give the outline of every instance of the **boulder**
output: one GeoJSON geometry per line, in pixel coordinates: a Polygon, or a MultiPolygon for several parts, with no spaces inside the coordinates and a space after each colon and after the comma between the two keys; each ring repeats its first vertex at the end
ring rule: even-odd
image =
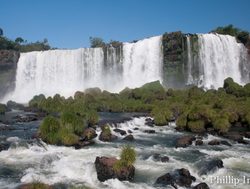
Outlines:
{"type": "Polygon", "coordinates": [[[126,131],[119,129],[115,128],[117,129],[113,129],[114,132],[118,133],[123,136],[124,135],[128,134],[126,132],[126,131]]]}
{"type": "Polygon", "coordinates": [[[221,143],[219,140],[215,139],[210,141],[209,140],[208,145],[212,145],[212,146],[216,145],[220,145],[221,143]]]}
{"type": "Polygon", "coordinates": [[[105,125],[103,126],[102,127],[102,131],[100,135],[99,136],[99,140],[106,142],[110,142],[118,138],[116,137],[118,136],[113,135],[110,130],[109,126],[105,125]]]}
{"type": "Polygon", "coordinates": [[[135,127],[134,130],[139,130],[139,128],[137,127],[135,127]]]}
{"type": "Polygon", "coordinates": [[[228,132],[228,133],[223,135],[224,137],[229,139],[240,143],[244,141],[243,138],[242,134],[241,136],[240,133],[236,132],[228,132]]]}
{"type": "Polygon", "coordinates": [[[133,134],[132,136],[131,134],[123,138],[123,140],[131,141],[135,141],[134,140],[133,134]]]}
{"type": "Polygon", "coordinates": [[[232,146],[228,141],[224,140],[223,140],[219,142],[223,145],[229,146],[232,146]]]}
{"type": "Polygon", "coordinates": [[[186,147],[192,144],[192,143],[195,139],[195,137],[193,136],[183,136],[179,138],[178,138],[176,142],[176,148],[181,147],[185,148],[186,147]]]}
{"type": "Polygon", "coordinates": [[[126,180],[131,181],[134,179],[135,169],[135,167],[133,166],[129,166],[121,168],[122,169],[118,171],[117,169],[115,172],[114,167],[115,163],[119,160],[113,157],[96,157],[95,164],[96,171],[97,173],[97,177],[99,181],[103,182],[109,179],[113,179],[116,178],[122,181],[126,180]]]}
{"type": "Polygon", "coordinates": [[[131,134],[133,133],[131,130],[127,130],[128,133],[131,134]]]}
{"type": "Polygon", "coordinates": [[[152,127],[154,126],[154,120],[150,118],[146,118],[145,121],[145,125],[152,127]]]}
{"type": "Polygon", "coordinates": [[[199,183],[199,184],[193,187],[193,189],[209,189],[209,186],[207,184],[203,182],[204,183],[199,183]]]}
{"type": "Polygon", "coordinates": [[[93,145],[96,143],[94,141],[90,140],[86,141],[81,141],[74,145],[75,149],[78,150],[76,149],[81,149],[87,146],[93,145]]]}
{"type": "Polygon", "coordinates": [[[177,186],[186,187],[190,187],[193,181],[197,180],[195,179],[197,178],[193,177],[187,169],[181,168],[183,169],[177,169],[172,172],[166,174],[161,176],[156,180],[155,184],[161,186],[166,186],[170,185],[175,188],[177,189],[177,186]]]}
{"type": "Polygon", "coordinates": [[[156,133],[156,131],[154,130],[148,129],[150,130],[144,130],[145,133],[152,134],[156,133]]]}
{"type": "Polygon", "coordinates": [[[169,162],[169,157],[167,156],[161,156],[160,154],[156,153],[153,155],[154,160],[164,162],[162,163],[169,162]]]}
{"type": "Polygon", "coordinates": [[[86,141],[94,139],[96,136],[97,138],[97,135],[95,129],[91,128],[86,128],[83,133],[82,136],[84,141],[86,141]]]}
{"type": "Polygon", "coordinates": [[[199,139],[200,140],[196,140],[195,143],[195,145],[198,146],[203,145],[203,141],[199,139]]]}
{"type": "Polygon", "coordinates": [[[27,184],[24,184],[18,187],[18,189],[54,189],[52,187],[46,184],[40,183],[31,183],[27,184]]]}
{"type": "Polygon", "coordinates": [[[246,138],[250,138],[250,132],[245,132],[244,135],[246,138]]]}
{"type": "Polygon", "coordinates": [[[207,175],[208,173],[212,173],[216,171],[216,170],[224,167],[223,165],[223,161],[221,159],[215,158],[217,159],[213,159],[203,160],[199,162],[198,162],[197,166],[199,169],[199,174],[202,175],[207,175]]]}

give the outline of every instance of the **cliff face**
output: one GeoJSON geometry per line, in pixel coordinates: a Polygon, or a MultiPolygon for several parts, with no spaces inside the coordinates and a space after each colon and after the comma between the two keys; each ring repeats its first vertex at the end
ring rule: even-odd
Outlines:
{"type": "Polygon", "coordinates": [[[16,51],[10,50],[0,50],[0,99],[8,92],[10,91],[14,88],[15,84],[15,77],[18,59],[19,59],[20,53],[16,51]]]}

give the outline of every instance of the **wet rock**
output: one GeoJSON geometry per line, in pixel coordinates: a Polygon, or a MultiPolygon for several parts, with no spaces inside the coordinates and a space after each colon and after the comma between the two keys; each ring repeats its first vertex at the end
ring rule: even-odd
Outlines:
{"type": "Polygon", "coordinates": [[[131,134],[123,138],[123,140],[131,141],[135,141],[134,140],[133,134],[132,136],[131,134]]]}
{"type": "Polygon", "coordinates": [[[86,141],[81,141],[77,144],[74,145],[75,149],[78,150],[76,149],[81,149],[87,146],[93,145],[96,143],[94,141],[90,140],[86,141]]]}
{"type": "Polygon", "coordinates": [[[144,130],[145,133],[152,134],[156,133],[156,131],[154,130],[148,129],[150,130],[144,130]]]}
{"type": "Polygon", "coordinates": [[[209,189],[209,186],[207,184],[203,182],[204,183],[199,183],[199,184],[193,187],[193,189],[209,189]]]}
{"type": "Polygon", "coordinates": [[[7,107],[8,109],[23,110],[25,109],[25,106],[22,104],[17,103],[13,101],[8,101],[7,103],[7,107]]]}
{"type": "Polygon", "coordinates": [[[223,140],[219,142],[223,145],[229,146],[233,146],[227,141],[223,140]]]}
{"type": "Polygon", "coordinates": [[[116,137],[118,136],[116,136],[112,134],[110,129],[108,125],[104,125],[103,127],[102,125],[102,131],[100,135],[99,136],[99,140],[106,142],[110,142],[118,138],[116,137]]]}
{"type": "Polygon", "coordinates": [[[212,146],[216,145],[220,145],[221,143],[219,140],[215,139],[210,141],[209,140],[208,145],[212,145],[212,146]]]}
{"type": "Polygon", "coordinates": [[[160,154],[156,153],[153,155],[153,159],[156,161],[160,161],[164,163],[167,162],[169,162],[169,157],[167,156],[161,156],[160,154]]]}
{"type": "Polygon", "coordinates": [[[122,181],[126,180],[131,181],[134,179],[135,169],[135,167],[133,166],[129,166],[121,168],[121,170],[117,170],[115,171],[113,167],[118,160],[116,158],[112,157],[96,157],[95,164],[96,171],[97,173],[97,177],[99,181],[103,182],[109,179],[116,178],[122,181]]]}
{"type": "Polygon", "coordinates": [[[133,133],[131,130],[127,130],[128,133],[131,134],[133,133]]]}
{"type": "Polygon", "coordinates": [[[124,135],[128,134],[126,132],[126,131],[119,129],[115,128],[117,129],[113,129],[114,132],[118,133],[123,136],[124,135]]]}
{"type": "Polygon", "coordinates": [[[86,141],[94,139],[96,136],[97,138],[97,135],[95,129],[91,128],[86,128],[83,133],[82,136],[84,141],[86,141]]]}
{"type": "Polygon", "coordinates": [[[137,127],[135,127],[134,130],[139,130],[139,128],[137,127]]]}
{"type": "Polygon", "coordinates": [[[192,144],[192,143],[195,139],[195,137],[191,136],[183,136],[179,138],[178,138],[176,142],[176,148],[181,147],[185,148],[186,147],[192,144]]]}
{"type": "Polygon", "coordinates": [[[0,131],[13,130],[14,130],[16,129],[12,126],[1,123],[0,124],[0,131]]]}
{"type": "Polygon", "coordinates": [[[197,178],[193,177],[187,169],[181,168],[183,169],[177,169],[172,172],[166,174],[161,176],[156,180],[155,184],[161,186],[165,186],[170,185],[175,188],[177,189],[178,187],[176,186],[186,187],[190,187],[193,181],[197,180],[195,179],[197,178]]]}
{"type": "Polygon", "coordinates": [[[38,119],[37,115],[35,114],[30,114],[32,113],[28,114],[18,115],[14,117],[15,121],[18,122],[22,123],[23,122],[28,122],[37,121],[38,119]]]}
{"type": "Polygon", "coordinates": [[[229,139],[240,143],[244,141],[242,134],[241,136],[240,133],[236,132],[230,132],[228,133],[223,135],[224,137],[229,139]]]}
{"type": "Polygon", "coordinates": [[[195,145],[198,146],[203,145],[203,141],[199,139],[200,140],[196,140],[195,143],[195,145]]]}
{"type": "Polygon", "coordinates": [[[250,138],[250,132],[245,132],[244,135],[246,138],[250,138]]]}
{"type": "Polygon", "coordinates": [[[154,126],[154,120],[150,118],[146,118],[145,121],[145,125],[152,127],[154,126]]]}
{"type": "Polygon", "coordinates": [[[216,171],[216,170],[224,167],[223,165],[223,161],[220,159],[216,159],[218,158],[214,159],[203,160],[199,162],[198,161],[197,167],[200,169],[199,172],[200,175],[207,175],[208,173],[212,173],[216,171]]]}

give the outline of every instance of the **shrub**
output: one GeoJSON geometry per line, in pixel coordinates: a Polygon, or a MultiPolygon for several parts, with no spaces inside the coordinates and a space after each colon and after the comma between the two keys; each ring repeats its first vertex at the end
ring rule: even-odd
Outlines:
{"type": "Polygon", "coordinates": [[[32,98],[29,102],[29,106],[32,107],[38,107],[40,103],[44,100],[46,100],[46,97],[42,94],[38,95],[37,95],[32,98]]]}
{"type": "Polygon", "coordinates": [[[232,78],[228,77],[230,78],[228,78],[224,80],[224,84],[223,88],[225,89],[226,93],[234,95],[237,97],[240,97],[245,95],[244,92],[244,88],[240,85],[234,82],[232,78]]]}
{"type": "Polygon", "coordinates": [[[172,118],[173,117],[172,113],[169,109],[165,107],[161,108],[159,106],[155,106],[152,111],[151,114],[151,115],[154,119],[155,124],[159,126],[162,126],[168,124],[168,123],[172,118]]]}
{"type": "Polygon", "coordinates": [[[79,137],[68,130],[69,129],[64,128],[60,130],[58,134],[60,139],[61,144],[68,146],[71,146],[77,144],[79,140],[79,137]]]}
{"type": "Polygon", "coordinates": [[[114,168],[115,171],[118,171],[122,169],[123,167],[132,166],[136,160],[136,153],[134,149],[127,145],[122,148],[122,151],[120,155],[120,160],[119,160],[115,163],[113,168],[114,168]]]}
{"type": "Polygon", "coordinates": [[[60,137],[59,139],[58,133],[61,128],[60,123],[57,119],[51,116],[47,116],[43,121],[39,128],[39,134],[42,139],[46,142],[52,144],[58,144],[60,141],[60,137]]]}
{"type": "Polygon", "coordinates": [[[187,115],[185,114],[180,115],[177,119],[176,124],[177,128],[182,130],[186,129],[187,123],[187,115]]]}
{"type": "Polygon", "coordinates": [[[213,128],[220,132],[220,133],[224,133],[228,132],[229,128],[230,128],[230,124],[227,118],[223,117],[220,117],[216,118],[213,122],[213,128]]]}
{"type": "Polygon", "coordinates": [[[7,106],[3,104],[0,104],[0,114],[5,114],[5,113],[7,110],[7,106]]]}
{"type": "Polygon", "coordinates": [[[26,184],[21,187],[21,188],[28,189],[51,189],[53,188],[49,186],[49,185],[38,182],[33,182],[35,183],[26,184]]]}
{"type": "Polygon", "coordinates": [[[195,121],[189,121],[187,124],[189,129],[193,132],[198,133],[205,132],[205,122],[202,120],[197,120],[195,121]]]}

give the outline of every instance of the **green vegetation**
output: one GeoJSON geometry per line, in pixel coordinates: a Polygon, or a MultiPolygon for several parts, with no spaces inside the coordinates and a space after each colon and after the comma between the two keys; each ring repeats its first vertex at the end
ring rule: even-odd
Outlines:
{"type": "Polygon", "coordinates": [[[0,114],[5,114],[5,113],[7,110],[7,106],[3,104],[0,104],[0,114]]]}
{"type": "Polygon", "coordinates": [[[49,186],[49,185],[41,183],[42,182],[33,182],[35,183],[31,183],[23,185],[21,188],[28,189],[51,189],[53,188],[49,186]]]}
{"type": "Polygon", "coordinates": [[[214,30],[211,31],[213,32],[217,32],[215,33],[221,34],[235,36],[237,39],[239,41],[245,45],[249,42],[249,32],[247,31],[242,30],[238,28],[237,28],[230,24],[231,25],[229,25],[222,27],[218,27],[214,30]]]}
{"type": "MultiPolygon", "coordinates": [[[[97,112],[142,112],[149,113],[154,119],[155,124],[159,126],[166,125],[172,120],[176,120],[177,129],[181,130],[185,130],[197,133],[202,133],[212,129],[220,133],[224,133],[230,130],[232,126],[239,124],[250,129],[250,84],[242,86],[234,82],[231,78],[227,78],[224,83],[224,87],[217,90],[211,90],[205,91],[197,87],[193,87],[188,89],[178,90],[169,89],[165,90],[158,81],[145,84],[141,88],[131,89],[126,88],[118,94],[102,91],[97,88],[89,89],[84,92],[76,92],[73,98],[66,99],[58,95],[46,98],[42,95],[36,96],[30,101],[29,105],[34,108],[37,108],[50,114],[58,115],[57,121],[52,120],[56,127],[50,127],[41,125],[40,131],[46,130],[47,135],[42,132],[42,138],[50,143],[63,144],[67,144],[74,143],[81,134],[85,128],[93,126],[98,122],[98,116],[97,112]],[[64,135],[69,134],[69,136],[64,135]]],[[[105,125],[102,129],[107,136],[111,134],[110,128],[105,125]]],[[[50,125],[46,119],[44,125],[50,125]]],[[[52,121],[49,118],[49,123],[52,121]]]]}
{"type": "Polygon", "coordinates": [[[127,145],[122,148],[122,151],[120,155],[120,160],[117,161],[114,165],[114,169],[115,171],[119,171],[123,168],[125,167],[132,166],[136,160],[136,153],[134,149],[127,145]]]}

